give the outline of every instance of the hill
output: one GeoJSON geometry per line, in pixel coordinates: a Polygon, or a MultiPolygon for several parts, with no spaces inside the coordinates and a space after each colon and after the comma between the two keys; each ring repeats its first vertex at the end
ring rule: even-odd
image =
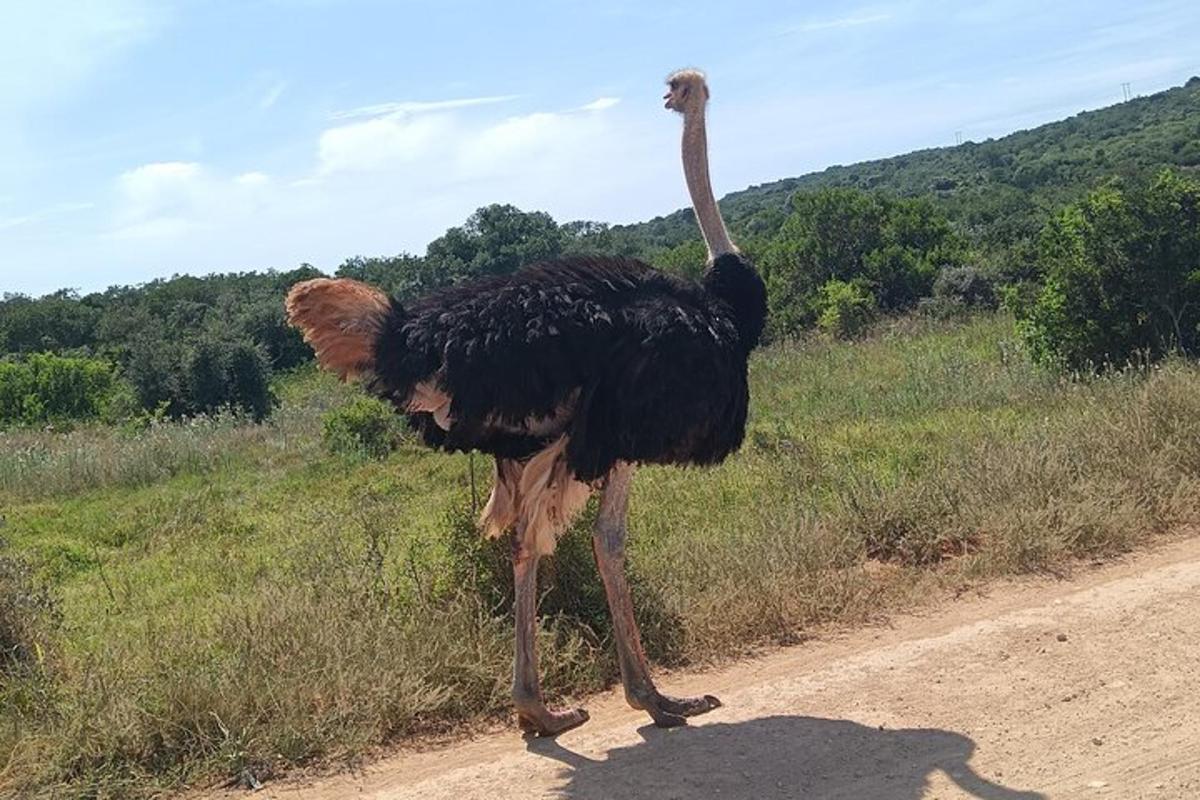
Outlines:
{"type": "MultiPolygon", "coordinates": [[[[850,165],[835,165],[821,171],[755,186],[725,196],[719,203],[733,227],[744,235],[771,235],[785,218],[789,199],[795,192],[837,187],[882,191],[902,197],[930,196],[975,245],[987,251],[1008,250],[1038,231],[1049,212],[1076,199],[1099,182],[1114,176],[1137,180],[1168,166],[1200,170],[1200,77],[1192,77],[1185,85],[998,138],[950,147],[933,148],[850,165]]],[[[641,223],[613,227],[613,235],[652,247],[672,247],[698,235],[689,208],[641,223]]]]}

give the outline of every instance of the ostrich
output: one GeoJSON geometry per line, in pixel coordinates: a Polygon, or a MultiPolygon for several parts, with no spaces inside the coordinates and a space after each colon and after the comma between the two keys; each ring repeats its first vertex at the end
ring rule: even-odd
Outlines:
{"type": "Polygon", "coordinates": [[[391,401],[433,449],[488,452],[495,457],[495,483],[480,519],[484,533],[494,537],[510,530],[515,586],[516,647],[512,695],[521,729],[536,735],[553,735],[587,721],[584,709],[550,710],[542,699],[535,652],[537,567],[595,490],[601,493],[592,546],[612,616],[620,671],[627,701],[662,727],[677,726],[720,705],[716,697],[676,698],[660,693],[652,682],[636,624],[624,566],[627,504],[634,464],[712,465],[722,461],[742,443],[748,407],[747,359],[758,343],[766,317],[765,285],[730,239],[709,182],[705,118],[709,92],[702,72],[684,69],[669,76],[665,107],[683,115],[682,158],[686,181],[708,253],[708,267],[700,283],[665,274],[635,259],[606,257],[578,257],[529,265],[509,275],[486,277],[435,291],[405,306],[366,284],[346,279],[313,279],[293,286],[286,300],[288,317],[314,349],[320,365],[391,401]]]}

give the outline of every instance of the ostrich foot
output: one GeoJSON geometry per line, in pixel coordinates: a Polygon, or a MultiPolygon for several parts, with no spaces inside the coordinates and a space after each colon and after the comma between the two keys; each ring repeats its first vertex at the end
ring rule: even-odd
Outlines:
{"type": "Polygon", "coordinates": [[[544,737],[553,736],[581,725],[589,719],[588,713],[582,708],[560,711],[551,711],[542,704],[538,703],[518,708],[518,724],[522,731],[527,734],[544,737]]]}
{"type": "Polygon", "coordinates": [[[627,700],[633,708],[647,711],[651,716],[656,726],[665,728],[686,725],[686,718],[706,713],[722,705],[719,699],[711,695],[695,697],[676,698],[653,691],[642,695],[627,694],[627,700]]]}

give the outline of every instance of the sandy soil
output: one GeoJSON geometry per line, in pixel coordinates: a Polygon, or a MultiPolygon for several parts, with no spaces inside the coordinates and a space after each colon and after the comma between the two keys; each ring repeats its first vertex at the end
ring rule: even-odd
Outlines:
{"type": "Polygon", "coordinates": [[[862,799],[975,798],[1005,800],[1048,798],[1200,798],[1200,538],[1193,537],[1105,567],[1081,571],[1070,581],[1034,579],[997,585],[986,594],[895,620],[889,628],[860,630],[784,650],[718,671],[667,676],[660,686],[669,693],[716,693],[726,705],[679,730],[657,730],[613,692],[588,702],[591,722],[554,740],[523,740],[514,729],[429,752],[396,755],[353,774],[268,785],[254,797],[309,800],[417,798],[459,800],[511,798],[847,798],[862,799]]]}

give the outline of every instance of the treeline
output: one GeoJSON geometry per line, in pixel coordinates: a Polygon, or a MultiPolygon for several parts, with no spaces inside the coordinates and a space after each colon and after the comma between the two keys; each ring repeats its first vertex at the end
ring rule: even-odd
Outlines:
{"type": "MultiPolygon", "coordinates": [[[[0,406],[0,422],[41,423],[63,418],[85,418],[100,415],[101,407],[172,417],[209,413],[228,406],[262,419],[275,403],[269,388],[272,372],[300,365],[311,358],[310,350],[285,323],[280,297],[294,282],[322,274],[314,268],[305,266],[288,272],[246,273],[200,277],[180,276],[136,286],[122,286],[82,296],[67,289],[39,299],[7,294],[0,302],[0,351],[4,352],[10,376],[27,375],[37,362],[36,354],[59,355],[58,371],[78,369],[87,362],[103,365],[119,379],[120,385],[106,390],[132,399],[120,402],[97,399],[90,405],[66,414],[64,398],[48,392],[48,385],[23,378],[22,412],[14,417],[9,406],[0,406]],[[40,403],[33,400],[28,386],[39,385],[40,403]]],[[[4,389],[5,394],[17,393],[15,376],[4,389]]]]}

